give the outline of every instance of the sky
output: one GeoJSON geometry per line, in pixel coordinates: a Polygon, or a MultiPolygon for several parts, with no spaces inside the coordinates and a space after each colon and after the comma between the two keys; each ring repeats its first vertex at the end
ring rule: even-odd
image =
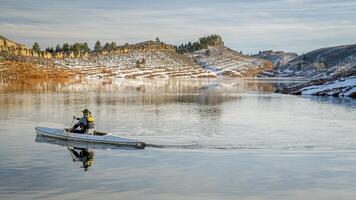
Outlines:
{"type": "Polygon", "coordinates": [[[324,47],[356,43],[356,0],[222,0],[181,0],[177,1],[169,0],[88,0],[0,0],[0,34],[8,38],[30,46],[37,40],[42,48],[66,42],[88,42],[91,46],[98,40],[104,42],[115,41],[119,44],[140,42],[154,39],[158,36],[161,41],[175,45],[191,41],[195,41],[199,38],[211,34],[218,34],[222,36],[227,47],[246,53],[255,53],[261,50],[279,50],[302,53],[324,47]]]}

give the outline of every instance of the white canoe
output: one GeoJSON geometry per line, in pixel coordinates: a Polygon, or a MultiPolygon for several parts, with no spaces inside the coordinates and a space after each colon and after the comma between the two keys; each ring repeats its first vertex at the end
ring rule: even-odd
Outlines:
{"type": "Polygon", "coordinates": [[[146,144],[143,142],[138,141],[119,137],[111,135],[112,134],[105,134],[105,136],[102,132],[100,135],[95,135],[79,134],[65,131],[64,129],[60,129],[41,127],[35,127],[37,134],[48,137],[56,138],[60,139],[76,141],[85,142],[95,143],[106,144],[121,146],[127,147],[131,147],[143,149],[145,148],[146,144]]]}

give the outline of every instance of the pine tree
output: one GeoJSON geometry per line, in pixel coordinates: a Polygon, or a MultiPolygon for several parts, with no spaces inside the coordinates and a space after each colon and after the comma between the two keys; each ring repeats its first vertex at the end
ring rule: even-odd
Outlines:
{"type": "Polygon", "coordinates": [[[110,51],[111,50],[111,46],[110,43],[107,43],[105,44],[103,49],[107,51],[110,51]]]}
{"type": "Polygon", "coordinates": [[[94,50],[96,51],[100,51],[102,48],[100,41],[98,41],[95,43],[94,50]]]}
{"type": "Polygon", "coordinates": [[[57,44],[55,50],[55,52],[61,52],[62,50],[62,49],[59,44],[57,44]]]}
{"type": "Polygon", "coordinates": [[[82,44],[80,43],[74,43],[72,46],[71,50],[74,52],[81,52],[82,48],[82,44]]]}
{"type": "Polygon", "coordinates": [[[63,44],[63,51],[65,52],[69,52],[70,48],[69,44],[68,43],[64,43],[66,44],[63,44]]]}
{"type": "Polygon", "coordinates": [[[50,53],[54,53],[54,51],[53,47],[47,47],[45,51],[49,52],[50,53]]]}
{"type": "Polygon", "coordinates": [[[87,43],[88,42],[86,42],[82,44],[82,51],[85,52],[90,52],[90,49],[87,43]]]}
{"type": "Polygon", "coordinates": [[[111,49],[113,50],[117,48],[117,46],[116,42],[112,42],[111,45],[111,49]]]}
{"type": "Polygon", "coordinates": [[[32,50],[36,52],[40,52],[41,50],[39,44],[36,42],[35,42],[32,48],[32,50]]]}

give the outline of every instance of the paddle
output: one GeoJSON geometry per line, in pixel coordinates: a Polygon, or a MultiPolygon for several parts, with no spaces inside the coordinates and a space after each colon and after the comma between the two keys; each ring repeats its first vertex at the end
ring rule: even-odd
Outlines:
{"type": "Polygon", "coordinates": [[[75,119],[76,119],[74,115],[73,118],[68,129],[67,130],[67,137],[69,135],[69,131],[72,127],[72,125],[75,119]]]}

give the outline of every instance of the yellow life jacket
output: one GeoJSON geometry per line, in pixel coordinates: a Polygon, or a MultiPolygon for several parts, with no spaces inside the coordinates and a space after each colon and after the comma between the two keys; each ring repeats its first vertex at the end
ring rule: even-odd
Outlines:
{"type": "Polygon", "coordinates": [[[92,115],[88,115],[86,119],[88,123],[94,123],[94,119],[95,120],[93,116],[92,115]]]}

